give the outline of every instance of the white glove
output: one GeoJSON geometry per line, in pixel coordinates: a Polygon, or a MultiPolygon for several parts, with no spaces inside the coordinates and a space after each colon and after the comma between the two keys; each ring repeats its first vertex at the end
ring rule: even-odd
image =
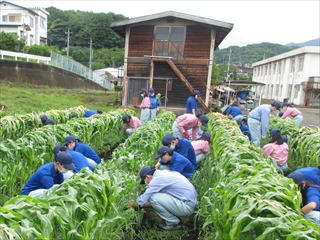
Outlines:
{"type": "Polygon", "coordinates": [[[158,112],[160,110],[158,106],[157,109],[158,112]]]}

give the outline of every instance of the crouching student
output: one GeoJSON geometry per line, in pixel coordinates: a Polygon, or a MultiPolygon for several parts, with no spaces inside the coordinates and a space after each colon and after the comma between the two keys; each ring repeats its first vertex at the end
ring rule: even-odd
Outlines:
{"type": "Polygon", "coordinates": [[[320,166],[316,167],[311,167],[301,168],[296,170],[288,175],[287,177],[295,180],[299,179],[301,180],[295,183],[299,184],[302,180],[306,180],[314,183],[319,186],[320,186],[320,166]]]}
{"type": "Polygon", "coordinates": [[[169,170],[178,172],[184,176],[189,179],[193,176],[195,169],[189,160],[183,156],[178,153],[171,150],[166,146],[164,146],[159,148],[157,152],[158,154],[155,159],[160,161],[155,165],[156,170],[157,169],[164,170],[169,170]]]}
{"type": "Polygon", "coordinates": [[[22,195],[37,196],[43,196],[48,189],[52,188],[54,184],[61,184],[64,180],[63,174],[68,172],[69,170],[73,170],[76,168],[72,162],[72,156],[68,153],[62,152],[57,154],[54,162],[48,163],[42,166],[32,175],[24,186],[21,193],[22,195]]]}
{"type": "Polygon", "coordinates": [[[239,126],[242,133],[246,136],[247,136],[250,141],[252,140],[251,135],[249,129],[247,125],[243,123],[243,119],[237,119],[236,121],[239,126]]]}
{"type": "Polygon", "coordinates": [[[122,128],[123,131],[126,131],[127,135],[129,136],[137,129],[142,125],[142,122],[137,117],[129,115],[124,115],[122,118],[124,124],[122,128]]]}
{"type": "Polygon", "coordinates": [[[193,146],[190,141],[184,138],[176,138],[171,135],[172,134],[168,134],[163,137],[162,142],[163,146],[166,146],[170,148],[170,150],[174,151],[180,154],[189,160],[192,164],[195,169],[196,169],[196,155],[193,146]]]}
{"type": "Polygon", "coordinates": [[[280,130],[278,129],[273,129],[270,133],[271,139],[269,143],[262,147],[263,157],[267,158],[269,156],[273,158],[277,163],[278,169],[280,169],[285,174],[288,170],[288,164],[287,164],[289,152],[289,146],[283,141],[280,130]]]}
{"type": "Polygon", "coordinates": [[[64,178],[65,180],[69,178],[74,174],[77,173],[83,169],[93,171],[93,169],[90,165],[87,159],[86,159],[84,155],[78,152],[67,149],[67,147],[59,144],[54,147],[53,152],[55,155],[55,156],[60,152],[65,152],[69,153],[72,157],[72,161],[75,166],[75,168],[74,170],[64,174],[64,178]]]}
{"type": "Polygon", "coordinates": [[[68,149],[73,150],[80,153],[84,155],[92,168],[93,170],[99,163],[100,165],[101,160],[100,158],[94,150],[88,145],[82,142],[78,139],[77,139],[73,136],[70,136],[66,137],[63,145],[68,147],[68,149]]]}
{"type": "Polygon", "coordinates": [[[152,207],[156,212],[165,222],[165,224],[160,224],[158,227],[163,230],[181,229],[180,217],[187,217],[194,213],[198,208],[197,193],[195,188],[192,183],[179,173],[172,171],[160,171],[151,166],[147,166],[142,168],[140,172],[141,184],[146,184],[147,187],[145,192],[137,198],[137,202],[132,202],[126,209],[131,207],[133,208],[152,207]]]}
{"type": "Polygon", "coordinates": [[[210,152],[211,134],[208,132],[204,132],[202,136],[201,136],[199,140],[193,141],[191,143],[195,151],[196,157],[196,161],[197,167],[199,167],[201,163],[206,157],[209,152],[210,152]]]}

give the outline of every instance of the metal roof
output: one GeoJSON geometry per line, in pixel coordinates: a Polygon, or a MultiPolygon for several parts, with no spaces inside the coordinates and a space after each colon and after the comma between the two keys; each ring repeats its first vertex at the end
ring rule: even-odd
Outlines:
{"type": "Polygon", "coordinates": [[[1,3],[10,4],[12,5],[23,9],[28,11],[34,15],[40,16],[39,15],[39,14],[32,10],[32,9],[21,6],[7,1],[0,1],[0,5],[1,3]]]}
{"type": "Polygon", "coordinates": [[[161,13],[153,14],[140,17],[122,20],[114,22],[110,24],[110,28],[118,34],[124,38],[126,30],[126,26],[134,24],[137,24],[157,19],[169,17],[177,18],[186,20],[196,22],[210,26],[215,28],[216,32],[215,46],[215,50],[223,40],[229,33],[233,29],[233,24],[225,22],[207,18],[182,13],[173,11],[167,11],[161,13]]]}

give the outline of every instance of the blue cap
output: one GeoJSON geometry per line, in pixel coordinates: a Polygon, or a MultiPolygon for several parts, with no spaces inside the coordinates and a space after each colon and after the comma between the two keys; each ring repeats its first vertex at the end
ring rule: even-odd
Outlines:
{"type": "Polygon", "coordinates": [[[149,91],[149,93],[154,93],[154,88],[150,88],[149,91]]]}
{"type": "Polygon", "coordinates": [[[128,115],[124,115],[122,118],[123,122],[126,123],[128,118],[131,116],[128,115]]]}
{"type": "Polygon", "coordinates": [[[199,118],[202,123],[203,126],[208,127],[208,123],[209,119],[208,116],[207,116],[203,114],[199,117],[199,118]]]}
{"type": "Polygon", "coordinates": [[[280,102],[275,101],[275,103],[274,101],[271,105],[275,106],[277,109],[278,110],[280,110],[281,106],[280,102]]]}
{"type": "Polygon", "coordinates": [[[97,112],[98,114],[102,114],[102,110],[97,110],[97,112]]]}
{"type": "Polygon", "coordinates": [[[288,144],[288,137],[284,135],[285,136],[282,136],[283,141],[288,144]]]}
{"type": "Polygon", "coordinates": [[[139,94],[141,94],[145,92],[146,92],[148,91],[144,88],[142,88],[139,92],[139,94]]]}
{"type": "Polygon", "coordinates": [[[170,134],[167,134],[163,137],[162,142],[163,146],[169,146],[173,140],[177,139],[170,134]]]}
{"type": "Polygon", "coordinates": [[[197,95],[200,96],[200,91],[198,90],[194,90],[194,91],[193,95],[197,95]]]}
{"type": "Polygon", "coordinates": [[[40,118],[42,123],[45,123],[47,120],[49,118],[45,115],[41,115],[41,117],[40,118]]]}
{"type": "Polygon", "coordinates": [[[143,167],[140,172],[140,175],[141,179],[140,184],[145,184],[144,178],[146,178],[144,177],[156,168],[149,166],[145,166],[147,167],[143,167]]]}
{"type": "Polygon", "coordinates": [[[76,142],[76,138],[73,136],[69,136],[65,138],[63,146],[64,145],[65,146],[66,145],[70,142],[76,142]]]}
{"type": "Polygon", "coordinates": [[[169,147],[165,146],[163,146],[159,148],[157,152],[158,155],[154,158],[157,159],[158,159],[166,153],[171,151],[170,150],[169,147]]]}
{"type": "Polygon", "coordinates": [[[211,140],[211,134],[209,132],[205,132],[202,134],[202,138],[205,138],[210,144],[211,140]]]}
{"type": "Polygon", "coordinates": [[[74,170],[75,168],[75,166],[72,161],[72,157],[69,153],[65,152],[61,152],[57,153],[55,161],[58,162],[66,168],[66,169],[70,170],[74,170]]]}
{"type": "Polygon", "coordinates": [[[76,113],[75,113],[71,115],[71,118],[78,118],[78,114],[76,113]]]}
{"type": "Polygon", "coordinates": [[[296,184],[300,184],[301,181],[305,180],[304,175],[302,173],[298,172],[293,172],[286,177],[293,179],[296,184]]]}
{"type": "Polygon", "coordinates": [[[270,131],[270,134],[271,136],[277,134],[281,134],[281,131],[278,129],[274,129],[270,131]]]}

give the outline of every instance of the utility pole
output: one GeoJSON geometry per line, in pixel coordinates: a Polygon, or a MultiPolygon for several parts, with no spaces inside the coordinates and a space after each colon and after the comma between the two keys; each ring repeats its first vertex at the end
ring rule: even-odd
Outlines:
{"type": "Polygon", "coordinates": [[[230,65],[231,53],[231,49],[230,47],[229,56],[228,64],[227,73],[227,77],[226,81],[228,81],[228,87],[229,87],[227,96],[227,100],[226,104],[229,104],[230,87],[229,71],[230,65]]]}
{"type": "Polygon", "coordinates": [[[92,38],[90,38],[90,58],[89,67],[91,71],[92,68],[92,38]]]}
{"type": "Polygon", "coordinates": [[[72,31],[71,33],[69,27],[67,32],[64,33],[67,34],[67,56],[69,56],[69,44],[70,34],[72,34],[72,31]]]}

